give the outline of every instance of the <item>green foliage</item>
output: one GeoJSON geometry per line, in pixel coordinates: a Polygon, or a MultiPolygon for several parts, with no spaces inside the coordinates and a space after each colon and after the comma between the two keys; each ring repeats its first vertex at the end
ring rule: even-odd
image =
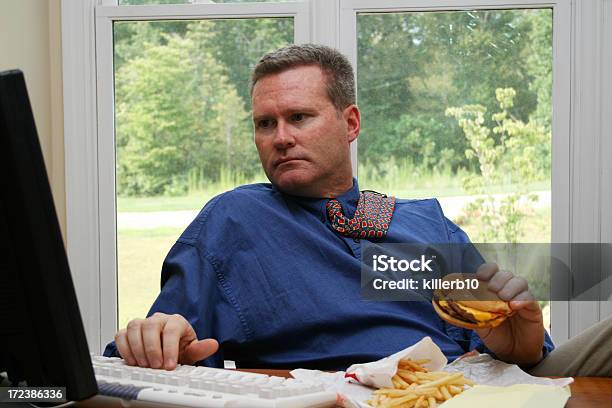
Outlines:
{"type": "Polygon", "coordinates": [[[250,98],[249,85],[251,72],[255,65],[264,54],[293,42],[293,20],[288,18],[268,18],[264,19],[220,20],[193,23],[191,29],[206,26],[209,36],[205,43],[212,56],[224,67],[229,80],[235,87],[246,107],[250,107],[250,98]]]}
{"type": "Polygon", "coordinates": [[[244,147],[249,146],[249,130],[246,125],[247,113],[241,100],[228,81],[222,69],[210,55],[199,48],[198,44],[189,34],[185,37],[167,35],[167,44],[145,46],[143,56],[133,59],[117,72],[117,145],[119,149],[118,193],[133,193],[142,195],[167,194],[183,194],[186,188],[186,176],[191,168],[200,168],[206,173],[211,173],[223,164],[245,171],[254,171],[254,154],[244,147]],[[250,168],[239,168],[250,163],[250,168]]]}
{"type": "MultiPolygon", "coordinates": [[[[550,108],[552,29],[551,9],[524,10],[482,10],[478,11],[364,14],[358,16],[358,88],[359,103],[364,119],[359,140],[359,157],[371,163],[380,163],[392,157],[400,161],[409,154],[416,165],[424,165],[429,168],[449,166],[455,171],[460,168],[477,171],[479,165],[476,157],[467,157],[462,153],[470,146],[457,122],[446,116],[445,109],[450,106],[480,105],[490,112],[495,110],[498,102],[493,91],[497,88],[514,88],[518,93],[511,113],[523,122],[528,122],[533,114],[543,126],[550,123],[550,108]]],[[[496,125],[494,120],[487,116],[482,123],[491,129],[496,125]]]]}
{"type": "Polygon", "coordinates": [[[248,65],[240,60],[250,45],[259,54],[287,43],[287,37],[292,28],[284,19],[261,19],[256,20],[177,22],[141,22],[117,23],[115,27],[116,99],[117,188],[120,196],[182,195],[224,178],[238,182],[251,179],[260,169],[257,153],[252,140],[252,132],[247,104],[250,99],[248,95],[248,65]],[[246,81],[236,83],[235,78],[243,75],[246,81]],[[242,31],[242,38],[232,35],[242,31]],[[262,51],[264,45],[271,48],[262,51]]]}
{"type": "Polygon", "coordinates": [[[552,10],[548,9],[537,13],[530,14],[528,18],[531,28],[529,32],[529,46],[523,50],[523,57],[526,62],[527,68],[529,75],[529,89],[537,95],[537,106],[534,112],[531,113],[530,120],[534,121],[548,130],[551,130],[552,98],[552,10]]]}
{"type": "MultiPolygon", "coordinates": [[[[404,13],[358,15],[358,94],[363,120],[359,142],[360,176],[378,185],[388,185],[394,194],[393,180],[410,187],[415,178],[426,177],[448,186],[449,191],[459,188],[456,182],[446,182],[452,177],[472,173],[470,192],[480,188],[477,183],[525,183],[532,173],[544,174],[550,170],[550,143],[543,143],[534,123],[550,132],[552,21],[551,10],[486,10],[466,12],[404,13]],[[461,106],[476,118],[480,109],[481,121],[471,132],[474,136],[468,140],[459,122],[444,112],[447,106],[461,106]],[[510,121],[484,114],[496,110],[499,103],[494,91],[498,88],[511,88],[517,91],[506,111],[510,121]],[[487,168],[500,152],[501,145],[504,149],[503,171],[493,171],[487,168]],[[523,173],[505,171],[509,167],[521,169],[523,173]]],[[[265,52],[293,42],[293,20],[286,18],[221,20],[118,22],[114,24],[116,101],[117,187],[120,196],[181,195],[204,189],[222,179],[239,183],[254,180],[260,172],[248,111],[250,106],[249,75],[256,62],[265,52]]],[[[176,0],[124,0],[123,4],[171,3],[176,0]]]]}
{"type": "Polygon", "coordinates": [[[384,162],[374,164],[364,160],[359,162],[358,174],[360,186],[370,189],[395,195],[399,197],[426,198],[459,195],[463,194],[461,182],[461,175],[466,175],[465,171],[461,170],[457,173],[453,172],[447,167],[429,169],[425,166],[417,165],[409,158],[398,160],[392,157],[384,162]]]}
{"type": "Polygon", "coordinates": [[[495,93],[499,108],[499,112],[492,114],[491,118],[497,125],[491,128],[485,125],[486,108],[480,105],[468,105],[461,107],[448,108],[445,114],[456,119],[469,144],[465,152],[466,157],[478,159],[479,173],[467,175],[464,179],[464,188],[469,194],[478,195],[477,199],[468,205],[466,209],[469,216],[479,217],[484,225],[474,239],[480,242],[519,242],[522,232],[521,224],[531,203],[537,200],[537,196],[528,193],[527,184],[534,181],[547,179],[550,169],[550,132],[535,122],[525,123],[511,114],[517,92],[511,88],[499,88],[495,93]],[[498,198],[492,194],[491,188],[503,181],[507,181],[521,186],[518,191],[498,198]]]}

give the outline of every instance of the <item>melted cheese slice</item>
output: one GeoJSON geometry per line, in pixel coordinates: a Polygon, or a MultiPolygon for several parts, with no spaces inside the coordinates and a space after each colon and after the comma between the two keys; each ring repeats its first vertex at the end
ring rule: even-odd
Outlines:
{"type": "Polygon", "coordinates": [[[473,308],[466,307],[459,304],[457,305],[465,311],[473,315],[476,320],[483,322],[495,319],[501,316],[499,314],[483,311],[478,310],[473,308]]]}
{"type": "MultiPolygon", "coordinates": [[[[498,318],[501,315],[493,313],[479,310],[472,308],[466,307],[459,304],[457,304],[460,308],[469,313],[479,322],[484,322],[498,318]]],[[[447,300],[439,300],[439,304],[444,307],[449,307],[447,300]]]]}

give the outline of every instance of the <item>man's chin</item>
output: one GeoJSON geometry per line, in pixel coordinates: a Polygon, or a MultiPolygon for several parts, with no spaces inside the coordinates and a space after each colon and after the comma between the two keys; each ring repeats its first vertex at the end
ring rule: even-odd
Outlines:
{"type": "Polygon", "coordinates": [[[277,177],[274,177],[271,181],[279,190],[287,194],[302,196],[310,196],[309,192],[313,186],[314,179],[313,177],[295,172],[288,171],[277,177]]]}

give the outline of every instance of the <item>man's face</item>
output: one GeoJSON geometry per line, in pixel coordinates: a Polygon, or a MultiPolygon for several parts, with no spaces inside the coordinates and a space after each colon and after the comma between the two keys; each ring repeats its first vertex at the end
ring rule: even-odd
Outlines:
{"type": "Polygon", "coordinates": [[[294,195],[318,197],[335,196],[349,189],[352,185],[349,143],[356,138],[359,131],[359,111],[355,105],[351,105],[341,112],[336,109],[327,95],[325,78],[319,66],[301,66],[275,74],[263,77],[254,86],[252,100],[255,141],[264,170],[270,181],[282,191],[294,195]]]}

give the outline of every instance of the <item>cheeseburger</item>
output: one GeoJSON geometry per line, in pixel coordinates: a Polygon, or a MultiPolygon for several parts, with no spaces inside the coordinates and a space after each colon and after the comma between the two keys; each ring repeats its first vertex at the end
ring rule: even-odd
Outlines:
{"type": "MultiPolygon", "coordinates": [[[[488,289],[488,283],[484,281],[480,281],[477,289],[454,289],[450,290],[438,289],[434,291],[432,303],[434,308],[441,318],[447,322],[456,326],[469,329],[488,328],[494,328],[501,324],[506,318],[510,316],[513,312],[508,303],[502,300],[493,292],[488,289]]],[[[463,280],[470,275],[458,274],[450,274],[443,278],[444,281],[463,280]]]]}

